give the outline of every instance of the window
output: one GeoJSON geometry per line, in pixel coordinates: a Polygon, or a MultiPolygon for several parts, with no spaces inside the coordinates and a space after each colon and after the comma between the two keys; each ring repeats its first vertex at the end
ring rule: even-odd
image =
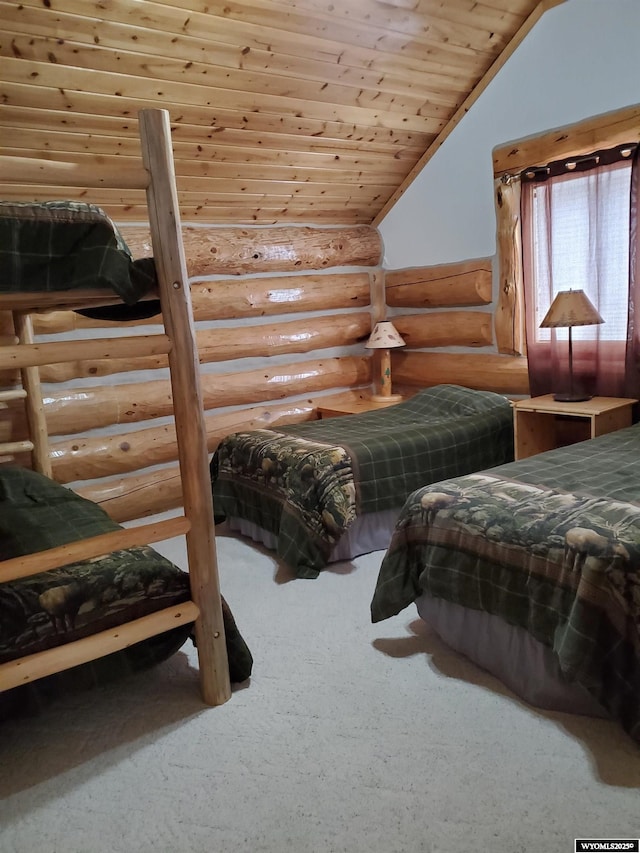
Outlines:
{"type": "MultiPolygon", "coordinates": [[[[540,328],[540,324],[557,292],[572,289],[582,289],[598,309],[605,322],[602,326],[586,326],[573,328],[573,340],[626,341],[629,285],[629,209],[631,164],[628,160],[609,165],[597,166],[576,174],[572,170],[534,184],[527,184],[524,175],[522,192],[523,222],[528,223],[523,232],[524,275],[526,298],[534,300],[533,319],[529,331],[538,342],[551,340],[551,330],[540,328]]],[[[558,329],[554,332],[558,340],[567,340],[568,329],[558,329]]]]}
{"type": "MultiPolygon", "coordinates": [[[[494,149],[493,155],[497,223],[498,265],[498,297],[496,307],[495,332],[498,352],[512,355],[526,355],[523,271],[521,205],[521,190],[526,184],[520,180],[520,175],[532,164],[544,164],[564,158],[582,158],[597,148],[607,149],[640,139],[640,105],[635,105],[605,114],[591,117],[577,123],[506,143],[494,149]]],[[[608,335],[613,327],[608,321],[600,327],[600,333],[608,335]]],[[[536,344],[537,331],[528,340],[536,344]]],[[[576,170],[573,177],[580,178],[583,174],[576,170]]],[[[611,292],[611,285],[606,285],[607,294],[611,292]]],[[[579,285],[573,281],[566,287],[579,285]]],[[[640,279],[640,268],[635,278],[640,279]]],[[[640,306],[640,297],[635,301],[640,306]]]]}
{"type": "Polygon", "coordinates": [[[632,165],[636,144],[626,143],[615,148],[528,169],[521,173],[521,216],[524,300],[530,387],[534,396],[551,391],[583,395],[622,396],[628,377],[627,343],[630,327],[630,245],[632,165]],[[544,329],[539,325],[556,295],[569,289],[583,290],[605,323],[573,327],[570,336],[567,328],[544,329]],[[572,340],[573,373],[567,371],[567,340],[572,340]]]}

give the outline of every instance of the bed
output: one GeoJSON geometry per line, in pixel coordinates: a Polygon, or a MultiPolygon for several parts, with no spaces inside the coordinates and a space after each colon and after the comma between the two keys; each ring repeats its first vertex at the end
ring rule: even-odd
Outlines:
{"type": "Polygon", "coordinates": [[[231,434],[220,443],[210,463],[215,519],[277,551],[277,556],[301,578],[315,578],[329,563],[387,547],[398,513],[408,495],[421,484],[513,460],[513,429],[510,402],[502,395],[451,385],[442,385],[424,389],[405,401],[385,409],[268,430],[256,430],[231,434]]]}
{"type": "Polygon", "coordinates": [[[170,653],[188,636],[193,636],[197,647],[202,698],[209,705],[219,705],[229,699],[231,679],[245,678],[252,667],[249,653],[220,594],[206,440],[192,312],[175,183],[169,117],[165,110],[147,109],[138,115],[142,158],[139,163],[111,169],[10,156],[0,157],[0,178],[7,203],[0,208],[0,308],[12,313],[17,340],[0,347],[0,370],[20,371],[20,382],[0,390],[0,406],[18,401],[25,406],[29,438],[0,442],[0,458],[13,463],[27,452],[31,470],[8,463],[0,467],[0,635],[0,693],[107,657],[139,665],[170,653]],[[53,481],[44,403],[38,373],[39,365],[97,357],[129,357],[163,353],[168,355],[184,514],[123,529],[99,508],[53,481]],[[159,300],[165,334],[87,340],[34,342],[30,312],[63,308],[134,307],[149,295],[159,300]],[[21,204],[11,200],[29,184],[64,187],[138,188],[146,192],[154,258],[135,263],[112,223],[100,207],[63,201],[21,204]],[[187,538],[188,574],[167,562],[149,545],[181,534],[187,538]]]}
{"type": "MultiPolygon", "coordinates": [[[[26,576],[9,583],[0,583],[0,664],[18,660],[100,632],[107,631],[170,607],[179,607],[190,600],[189,575],[146,544],[87,560],[80,560],[50,571],[26,576]]],[[[1,465],[0,470],[0,561],[12,560],[120,529],[99,506],[35,471],[11,465],[1,465]]],[[[193,623],[187,623],[114,653],[100,664],[91,665],[99,681],[108,678],[110,673],[128,673],[160,662],[176,652],[189,638],[193,640],[193,623]]],[[[230,679],[232,683],[245,681],[251,674],[252,656],[223,597],[222,604],[230,679]]],[[[14,695],[5,697],[0,694],[0,708],[20,706],[14,695]]]]}
{"type": "Polygon", "coordinates": [[[448,644],[494,674],[525,700],[542,708],[616,718],[634,739],[640,740],[640,424],[610,434],[488,470],[446,480],[414,491],[404,506],[380,570],[371,605],[373,623],[395,615],[414,602],[421,617],[434,628],[448,644]]]}

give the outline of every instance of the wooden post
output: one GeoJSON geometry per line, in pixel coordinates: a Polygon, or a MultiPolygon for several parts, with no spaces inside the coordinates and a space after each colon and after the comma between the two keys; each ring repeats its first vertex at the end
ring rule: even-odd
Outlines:
{"type": "MultiPolygon", "coordinates": [[[[22,385],[26,392],[25,407],[30,437],[33,445],[32,454],[32,463],[35,470],[50,478],[53,478],[49,449],[48,434],[38,366],[30,365],[21,368],[22,385]]],[[[29,314],[15,311],[13,316],[16,335],[19,340],[19,345],[32,345],[34,341],[32,321],[29,314]]]]}
{"type": "Polygon", "coordinates": [[[165,110],[142,110],[139,115],[141,141],[144,165],[150,172],[167,175],[174,179],[150,183],[147,191],[153,250],[158,275],[162,313],[167,333],[173,343],[169,358],[171,369],[172,390],[185,515],[192,525],[186,536],[192,598],[200,610],[195,623],[196,638],[203,698],[208,704],[218,705],[228,700],[231,694],[215,545],[215,534],[202,396],[189,285],[181,236],[181,225],[175,183],[169,116],[165,110]]]}
{"type": "Polygon", "coordinates": [[[521,227],[520,222],[520,179],[498,179],[495,184],[495,190],[497,225],[497,239],[499,262],[499,290],[495,316],[495,334],[498,352],[509,355],[524,355],[526,350],[524,323],[524,298],[521,227]]]}

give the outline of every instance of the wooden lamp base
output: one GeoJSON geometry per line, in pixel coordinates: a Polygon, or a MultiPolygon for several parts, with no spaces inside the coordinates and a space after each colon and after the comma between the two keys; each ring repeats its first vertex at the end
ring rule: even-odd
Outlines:
{"type": "Polygon", "coordinates": [[[390,350],[387,348],[377,350],[378,362],[377,376],[375,382],[375,390],[371,397],[372,402],[388,403],[399,402],[403,400],[403,396],[399,394],[392,394],[391,373],[391,365],[390,350]]]}

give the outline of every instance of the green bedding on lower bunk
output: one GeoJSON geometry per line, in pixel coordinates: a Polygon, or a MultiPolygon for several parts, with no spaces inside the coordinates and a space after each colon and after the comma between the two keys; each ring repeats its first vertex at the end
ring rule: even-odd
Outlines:
{"type": "MultiPolygon", "coordinates": [[[[124,623],[190,599],[189,576],[148,545],[115,552],[105,557],[77,562],[55,570],[0,584],[0,663],[57,646],[124,623]]],[[[26,555],[120,528],[100,507],[49,479],[30,470],[6,465],[0,467],[0,560],[26,555]]],[[[100,679],[145,667],[165,659],[178,650],[191,635],[193,626],[187,624],[78,669],[90,668],[100,679]]],[[[236,625],[229,607],[223,599],[223,609],[231,682],[238,682],[250,677],[252,656],[236,625]]]]}

